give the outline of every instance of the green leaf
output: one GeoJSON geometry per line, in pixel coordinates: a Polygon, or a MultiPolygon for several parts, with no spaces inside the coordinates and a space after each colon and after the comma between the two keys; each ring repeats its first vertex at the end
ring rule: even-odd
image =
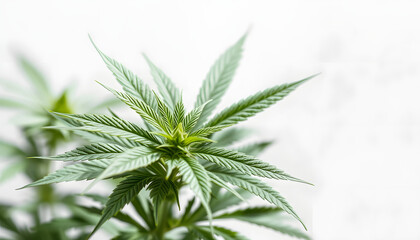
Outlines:
{"type": "Polygon", "coordinates": [[[13,162],[3,169],[2,170],[0,173],[0,183],[2,183],[10,179],[16,175],[17,174],[24,171],[26,167],[26,163],[23,161],[17,161],[13,162]]]}
{"type": "MultiPolygon", "coordinates": [[[[93,214],[88,210],[86,208],[76,204],[76,201],[75,201],[68,203],[71,205],[67,205],[73,216],[82,219],[86,222],[87,222],[89,226],[95,225],[99,220],[100,218],[100,214],[93,214]]],[[[120,227],[116,226],[113,222],[108,222],[103,225],[103,229],[108,233],[112,235],[114,235],[118,233],[118,228],[120,227]]],[[[74,240],[86,240],[90,234],[85,232],[77,238],[74,240]]],[[[100,209],[100,213],[102,212],[100,209]]]]}
{"type": "Polygon", "coordinates": [[[93,143],[95,144],[88,145],[74,149],[74,150],[66,152],[66,153],[50,157],[40,157],[46,159],[62,161],[79,161],[96,160],[103,159],[114,158],[127,149],[115,144],[103,143],[93,143]]]}
{"type": "Polygon", "coordinates": [[[247,155],[256,156],[258,155],[265,150],[265,149],[273,144],[273,141],[261,141],[263,142],[254,143],[243,146],[240,147],[235,150],[242,153],[243,153],[247,155]]]}
{"type": "Polygon", "coordinates": [[[19,84],[16,80],[0,78],[0,84],[1,88],[9,93],[15,94],[27,97],[32,95],[29,93],[27,89],[22,87],[20,83],[19,84]]]}
{"type": "Polygon", "coordinates": [[[10,205],[8,205],[0,204],[0,213],[1,211],[0,218],[0,227],[12,231],[10,232],[20,233],[21,229],[19,229],[19,228],[12,219],[11,216],[12,215],[11,210],[14,207],[10,205]]]}
{"type": "Polygon", "coordinates": [[[162,178],[157,178],[150,183],[147,189],[150,190],[150,197],[156,201],[159,202],[162,200],[164,200],[171,189],[171,186],[170,181],[167,180],[162,178]]]}
{"type": "MultiPolygon", "coordinates": [[[[215,234],[220,236],[224,238],[226,240],[247,240],[249,239],[244,236],[243,236],[237,232],[233,231],[223,227],[217,226],[214,227],[215,234]]],[[[208,226],[207,229],[209,229],[208,226]]]]}
{"type": "MultiPolygon", "coordinates": [[[[228,240],[246,240],[249,239],[245,237],[236,232],[230,230],[219,226],[214,226],[214,233],[219,236],[223,238],[221,239],[228,240]]],[[[209,240],[213,240],[214,239],[211,232],[211,226],[192,226],[188,228],[190,229],[189,230],[192,234],[193,235],[199,239],[209,240]]],[[[196,238],[189,238],[192,239],[198,239],[196,238]]]]}
{"type": "Polygon", "coordinates": [[[65,231],[72,228],[82,228],[87,226],[85,225],[91,225],[83,219],[77,218],[78,217],[69,216],[71,217],[61,218],[57,217],[48,222],[45,222],[40,225],[36,226],[36,230],[40,232],[47,232],[52,229],[61,231],[65,231]]]}
{"type": "MultiPolygon", "coordinates": [[[[213,213],[217,213],[218,211],[225,210],[230,207],[240,204],[242,201],[242,199],[246,199],[250,197],[251,193],[239,187],[236,191],[243,198],[241,199],[236,196],[231,192],[227,191],[222,193],[217,186],[213,185],[212,196],[210,203],[210,208],[213,213]]],[[[183,217],[181,222],[185,225],[190,225],[198,222],[207,220],[206,216],[206,212],[202,205],[200,205],[191,213],[183,217]]],[[[207,173],[211,176],[213,174],[210,172],[207,173]]]]}
{"type": "Polygon", "coordinates": [[[215,216],[214,219],[239,218],[250,218],[263,217],[267,215],[268,214],[272,214],[276,213],[283,212],[283,209],[277,207],[265,206],[257,206],[255,207],[248,207],[244,209],[240,209],[215,216]]]}
{"type": "Polygon", "coordinates": [[[232,125],[218,125],[220,126],[207,127],[199,129],[196,131],[195,131],[188,135],[191,136],[196,136],[205,137],[211,134],[215,133],[224,129],[232,125]]]}
{"type": "Polygon", "coordinates": [[[174,114],[174,127],[177,126],[178,126],[178,124],[183,122],[184,121],[185,113],[185,108],[182,102],[182,98],[176,105],[175,107],[174,114]]]}
{"type": "Polygon", "coordinates": [[[9,157],[18,156],[26,156],[26,153],[18,146],[12,143],[1,140],[0,141],[0,156],[9,157]]]}
{"type": "Polygon", "coordinates": [[[167,132],[171,132],[172,128],[175,126],[171,110],[169,109],[165,103],[161,100],[157,94],[155,94],[156,99],[158,104],[158,107],[160,115],[162,118],[166,128],[167,132]]]}
{"type": "Polygon", "coordinates": [[[146,233],[136,232],[120,232],[118,236],[112,238],[111,240],[149,240],[149,235],[145,234],[146,233]]]}
{"type": "Polygon", "coordinates": [[[186,229],[188,229],[188,232],[181,238],[184,240],[198,240],[196,239],[203,240],[214,240],[213,234],[209,231],[206,231],[206,229],[202,229],[202,227],[198,226],[190,226],[186,229]]]}
{"type": "Polygon", "coordinates": [[[144,221],[147,225],[149,229],[154,229],[156,226],[154,219],[153,207],[151,202],[149,198],[149,193],[144,190],[140,191],[139,195],[132,200],[132,203],[135,209],[138,214],[144,221]]]}
{"type": "MultiPolygon", "coordinates": [[[[139,223],[134,219],[125,213],[119,212],[113,216],[116,219],[122,222],[124,222],[136,227],[139,231],[143,232],[147,232],[147,230],[139,223]]],[[[102,215],[102,210],[98,208],[93,207],[89,207],[79,206],[81,208],[91,213],[99,215],[102,215]]],[[[105,205],[108,200],[108,198],[105,198],[105,202],[102,204],[105,205]]],[[[96,220],[95,223],[97,222],[96,220]]]]}
{"type": "Polygon", "coordinates": [[[272,221],[262,221],[259,219],[247,219],[247,222],[253,223],[257,225],[263,226],[274,230],[281,233],[297,238],[302,239],[310,240],[311,238],[309,235],[302,231],[291,226],[286,225],[274,224],[275,221],[271,220],[272,221]]]}
{"type": "Polygon", "coordinates": [[[184,181],[188,183],[193,191],[202,202],[207,203],[209,202],[211,189],[210,179],[206,171],[203,167],[197,160],[190,158],[184,158],[179,161],[178,164],[179,169],[184,181]]]}
{"type": "Polygon", "coordinates": [[[143,145],[149,145],[160,144],[160,142],[155,136],[151,134],[147,131],[134,124],[124,120],[117,118],[104,115],[94,114],[73,114],[53,113],[57,116],[63,118],[70,118],[73,120],[80,122],[83,126],[77,128],[74,130],[81,130],[91,132],[99,132],[103,134],[107,134],[115,137],[124,138],[137,142],[143,145]]]}
{"type": "MultiPolygon", "coordinates": [[[[117,115],[111,108],[107,108],[108,111],[111,115],[113,117],[123,119],[117,115]]],[[[119,101],[120,102],[118,98],[117,101],[119,101]]]]}
{"type": "Polygon", "coordinates": [[[114,144],[119,145],[123,147],[130,148],[140,146],[142,145],[138,142],[130,140],[130,139],[118,137],[119,133],[115,136],[109,134],[96,131],[83,131],[83,127],[87,126],[84,122],[65,117],[61,117],[53,115],[56,118],[67,126],[72,127],[74,127],[70,129],[77,135],[90,142],[105,142],[114,144]]]}
{"type": "Polygon", "coordinates": [[[15,108],[26,109],[31,109],[31,107],[21,102],[16,101],[11,99],[1,98],[0,99],[0,107],[6,108],[10,108],[15,109],[15,108]]]}
{"type": "Polygon", "coordinates": [[[159,160],[160,154],[151,152],[151,150],[142,146],[140,147],[136,147],[128,150],[123,153],[119,154],[116,158],[112,159],[114,161],[97,177],[96,177],[95,181],[90,184],[85,191],[89,189],[96,183],[101,180],[106,178],[124,173],[139,168],[145,167],[159,160]]]}
{"type": "Polygon", "coordinates": [[[198,198],[207,212],[208,218],[211,224],[212,214],[209,205],[211,186],[210,179],[207,173],[207,170],[195,159],[189,158],[181,159],[178,165],[179,170],[183,178],[183,181],[187,183],[198,198]]]}
{"type": "Polygon", "coordinates": [[[166,130],[165,126],[162,119],[161,118],[157,112],[150,106],[145,102],[129,94],[122,93],[112,89],[104,85],[101,86],[103,86],[112,93],[123,102],[126,104],[141,116],[145,121],[153,126],[158,129],[165,130],[166,130]]]}
{"type": "Polygon", "coordinates": [[[215,133],[212,137],[213,140],[217,142],[212,145],[212,146],[223,147],[231,145],[244,138],[249,135],[250,135],[251,131],[252,130],[240,128],[230,128],[223,131],[215,133]]]}
{"type": "Polygon", "coordinates": [[[169,193],[172,187],[170,181],[167,180],[162,178],[157,178],[150,183],[147,189],[150,190],[150,198],[152,198],[155,209],[154,214],[155,221],[157,221],[158,217],[158,211],[161,207],[161,203],[166,199],[166,197],[169,193]]]}
{"type": "Polygon", "coordinates": [[[188,132],[193,129],[196,125],[204,108],[211,100],[208,101],[199,106],[195,108],[186,115],[183,121],[183,126],[185,130],[186,131],[188,132]]]}
{"type": "Polygon", "coordinates": [[[165,75],[161,69],[160,69],[154,64],[151,61],[144,53],[143,55],[147,62],[151,70],[151,73],[156,84],[157,84],[160,94],[164,97],[165,101],[173,111],[173,108],[174,110],[175,106],[181,98],[181,92],[171,80],[168,76],[165,75]]]}
{"type": "Polygon", "coordinates": [[[192,143],[199,142],[214,142],[214,141],[208,138],[195,136],[190,136],[185,139],[184,138],[183,144],[188,145],[192,143]]]}
{"type": "Polygon", "coordinates": [[[116,79],[127,93],[138,98],[143,101],[152,108],[156,110],[156,103],[152,92],[147,84],[146,84],[137,76],[120,63],[104,54],[95,44],[90,36],[89,36],[92,43],[110,71],[112,72],[116,79]]]}
{"type": "Polygon", "coordinates": [[[165,163],[167,167],[166,169],[167,173],[166,177],[168,178],[171,174],[173,170],[174,169],[176,168],[180,160],[178,159],[167,159],[165,162],[165,163]]]}
{"type": "Polygon", "coordinates": [[[220,215],[215,217],[215,219],[222,219],[231,218],[265,227],[296,238],[310,240],[311,238],[307,234],[300,230],[290,226],[286,224],[289,220],[287,215],[282,214],[283,210],[281,208],[265,207],[249,207],[251,208],[242,209],[220,215]]]}
{"type": "MultiPolygon", "coordinates": [[[[240,204],[243,200],[237,197],[231,192],[227,191],[228,192],[220,192],[211,199],[210,206],[213,212],[223,211],[230,207],[235,206],[240,204]]],[[[243,199],[249,199],[252,195],[250,192],[245,190],[241,188],[236,188],[235,190],[242,198],[243,199]]]]}
{"type": "Polygon", "coordinates": [[[150,182],[151,178],[150,176],[143,176],[137,175],[135,176],[131,176],[119,183],[110,196],[108,201],[105,206],[102,217],[94,229],[90,236],[91,236],[108,220],[113,216],[119,212],[125,205],[131,202],[131,201],[140,191],[143,188],[150,182]]]}
{"type": "Polygon", "coordinates": [[[276,206],[281,208],[302,223],[301,224],[306,228],[302,221],[294,211],[293,209],[281,195],[276,191],[268,185],[261,181],[257,179],[250,176],[237,173],[231,170],[225,170],[218,168],[214,168],[210,170],[220,178],[225,181],[244,189],[265,200],[275,205],[276,206]]]}
{"type": "Polygon", "coordinates": [[[218,176],[211,172],[208,172],[209,178],[210,176],[211,182],[212,182],[220,187],[225,189],[230,192],[238,198],[243,201],[246,201],[235,189],[231,187],[225,182],[218,177],[218,176]]]}
{"type": "Polygon", "coordinates": [[[196,101],[195,106],[197,107],[201,105],[210,100],[214,100],[207,105],[204,109],[199,121],[197,125],[200,126],[204,123],[214,110],[221,100],[222,96],[224,95],[230,84],[232,80],[236,70],[239,64],[239,61],[242,55],[242,47],[244,42],[246,38],[246,33],[235,44],[224,52],[217,60],[211,68],[206,77],[201,88],[196,101]]]}
{"type": "Polygon", "coordinates": [[[56,171],[33,183],[27,185],[23,187],[23,188],[55,183],[71,181],[91,180],[99,176],[111,163],[113,159],[103,159],[101,160],[94,160],[75,164],[66,166],[56,171]]]}
{"type": "Polygon", "coordinates": [[[49,100],[53,97],[50,91],[49,86],[43,75],[40,72],[28,59],[21,55],[17,57],[19,58],[18,59],[21,67],[28,78],[37,92],[38,93],[38,97],[42,98],[45,100],[49,100]]]}
{"type": "Polygon", "coordinates": [[[208,122],[205,126],[209,127],[218,125],[235,124],[239,122],[244,121],[248,118],[262,111],[277,102],[281,100],[300,85],[310,79],[318,75],[314,75],[296,82],[283,84],[283,85],[276,86],[257,93],[232,105],[224,110],[218,114],[208,122]]]}
{"type": "Polygon", "coordinates": [[[105,205],[105,202],[106,204],[108,198],[101,195],[95,194],[84,194],[83,197],[89,198],[94,201],[100,203],[101,205],[105,205]]]}
{"type": "Polygon", "coordinates": [[[51,107],[51,111],[54,112],[70,113],[74,111],[73,110],[69,102],[69,89],[65,89],[54,101],[51,107]]]}
{"type": "Polygon", "coordinates": [[[304,181],[293,177],[276,168],[276,167],[253,157],[234,151],[222,148],[208,147],[202,147],[192,150],[191,149],[192,154],[197,157],[214,163],[228,169],[233,169],[245,174],[252,175],[274,179],[295,181],[298,182],[307,183],[304,181]]]}

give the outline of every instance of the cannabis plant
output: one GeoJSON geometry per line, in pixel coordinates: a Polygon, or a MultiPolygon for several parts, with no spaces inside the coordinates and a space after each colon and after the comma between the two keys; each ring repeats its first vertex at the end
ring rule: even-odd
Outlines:
{"type": "Polygon", "coordinates": [[[95,183],[105,179],[120,179],[119,183],[107,199],[100,199],[104,204],[103,210],[90,209],[94,212],[101,213],[101,218],[91,234],[95,233],[103,224],[113,217],[134,227],[134,230],[124,231],[115,239],[212,239],[216,236],[225,239],[246,239],[235,232],[213,223],[215,219],[232,218],[270,227],[281,232],[307,239],[305,233],[268,221],[269,216],[288,214],[303,223],[294,210],[280,194],[259,178],[264,178],[307,183],[301,179],[295,178],[274,166],[255,157],[259,147],[250,150],[222,147],[229,144],[229,137],[236,137],[232,130],[232,126],[244,121],[279,101],[312,76],[296,82],[278,85],[257,93],[231,105],[213,116],[213,112],[230,84],[241,57],[246,35],[219,57],[208,73],[199,92],[194,109],[187,111],[182,100],[181,92],[170,79],[149,59],[145,56],[158,90],[154,91],[143,81],[120,63],[106,55],[92,42],[104,62],[121,86],[123,91],[116,90],[102,84],[103,87],[137,113],[144,120],[142,124],[128,121],[115,114],[108,115],[90,114],[70,114],[54,112],[54,116],[68,125],[59,129],[71,130],[92,140],[90,144],[56,156],[48,159],[75,163],[62,168],[25,187],[36,186],[69,181],[93,180],[85,191],[89,190],[95,183]],[[273,207],[259,207],[247,208],[232,212],[219,212],[244,200],[249,193],[272,203],[273,207]],[[186,185],[194,192],[194,197],[185,207],[180,205],[183,201],[180,192],[186,185]],[[130,202],[142,219],[138,221],[121,211],[130,202]]]}
{"type": "MultiPolygon", "coordinates": [[[[43,128],[48,126],[61,124],[46,109],[64,113],[72,113],[85,110],[94,111],[104,110],[104,106],[112,105],[114,101],[108,100],[102,103],[95,104],[84,104],[78,108],[76,99],[72,97],[70,88],[64,89],[60,94],[56,94],[51,89],[51,84],[34,64],[23,56],[18,56],[18,62],[21,70],[25,75],[29,83],[27,87],[23,84],[9,80],[1,80],[0,85],[5,92],[4,97],[0,97],[0,108],[11,110],[17,115],[13,118],[13,124],[17,125],[23,137],[21,144],[17,144],[10,140],[0,140],[0,159],[7,161],[6,167],[0,171],[0,183],[9,184],[15,174],[22,173],[32,182],[46,176],[50,171],[51,161],[41,158],[30,158],[31,156],[53,155],[57,147],[70,140],[74,141],[78,140],[69,131],[43,128]]],[[[75,239],[86,239],[86,232],[80,231],[80,234],[74,234],[72,238],[66,235],[66,231],[76,226],[80,228],[94,225],[96,217],[92,214],[81,208],[76,204],[77,200],[74,196],[68,195],[62,191],[58,193],[51,185],[45,185],[34,188],[35,197],[21,205],[6,203],[0,203],[0,233],[4,232],[15,239],[29,240],[46,239],[56,240],[75,239]],[[28,226],[22,226],[14,217],[17,212],[26,216],[32,223],[28,226]],[[64,218],[55,212],[64,209],[70,211],[71,215],[64,218]],[[54,213],[53,219],[47,219],[48,212],[54,213]]]]}

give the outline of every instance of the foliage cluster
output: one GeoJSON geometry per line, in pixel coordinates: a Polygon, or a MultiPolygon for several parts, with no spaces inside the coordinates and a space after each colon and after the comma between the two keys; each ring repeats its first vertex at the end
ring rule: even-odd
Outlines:
{"type": "MultiPolygon", "coordinates": [[[[235,103],[216,114],[213,113],[230,84],[240,60],[246,35],[223,53],[212,66],[203,83],[192,111],[187,111],[182,100],[181,92],[164,72],[145,56],[158,91],[154,91],[141,79],[120,63],[104,53],[94,44],[96,49],[108,68],[122,87],[122,92],[101,84],[118,99],[137,113],[143,123],[134,123],[122,118],[110,110],[108,115],[94,113],[76,114],[66,108],[53,108],[48,116],[59,123],[43,129],[41,132],[72,133],[85,139],[91,143],[59,155],[42,156],[38,151],[24,156],[39,155],[24,161],[62,161],[69,164],[39,179],[24,187],[47,187],[54,183],[73,181],[93,180],[85,192],[99,181],[111,179],[118,182],[108,198],[91,194],[84,195],[100,203],[104,208],[81,206],[74,203],[79,210],[100,218],[89,237],[102,227],[111,218],[125,224],[126,228],[120,228],[114,239],[212,239],[216,236],[223,239],[247,239],[241,234],[212,222],[221,219],[234,219],[260,225],[302,239],[310,239],[305,233],[286,224],[288,218],[292,217],[303,223],[291,206],[278,192],[264,182],[262,178],[308,183],[282,171],[275,166],[261,160],[256,156],[272,142],[259,142],[240,147],[232,146],[248,137],[248,130],[232,126],[244,121],[276,103],[314,75],[299,81],[275,86],[259,92],[235,103]],[[269,202],[271,206],[250,206],[234,210],[230,207],[239,205],[252,195],[269,202]],[[180,190],[188,186],[195,195],[184,207],[180,190]],[[121,211],[126,204],[131,204],[137,213],[136,217],[121,211]]],[[[71,222],[63,219],[61,224],[65,225],[71,222]]],[[[66,196],[63,202],[76,197],[66,196]]],[[[56,147],[51,143],[46,144],[51,147],[56,147]]],[[[80,217],[73,222],[79,223],[80,217]]]]}

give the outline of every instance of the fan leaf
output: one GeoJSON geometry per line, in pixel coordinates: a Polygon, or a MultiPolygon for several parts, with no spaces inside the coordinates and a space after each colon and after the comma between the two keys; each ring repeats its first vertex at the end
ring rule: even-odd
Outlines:
{"type": "Polygon", "coordinates": [[[258,206],[256,207],[249,207],[244,209],[240,209],[215,216],[214,219],[238,218],[248,218],[263,217],[267,215],[268,214],[272,214],[276,213],[283,212],[283,209],[277,207],[263,206],[258,206]]]}
{"type": "Polygon", "coordinates": [[[176,104],[181,98],[181,92],[176,86],[174,82],[160,69],[153,63],[151,61],[144,53],[143,55],[147,62],[149,66],[154,80],[158,87],[160,93],[164,98],[165,101],[172,110],[174,109],[176,104]]]}
{"type": "Polygon", "coordinates": [[[96,181],[116,175],[124,173],[128,171],[135,170],[135,169],[145,167],[159,160],[160,154],[149,151],[151,150],[142,146],[140,147],[132,148],[120,154],[115,158],[114,158],[112,163],[104,170],[102,174],[95,179],[96,181]]]}
{"type": "Polygon", "coordinates": [[[196,107],[200,106],[211,99],[213,101],[204,108],[199,120],[197,126],[201,126],[207,119],[211,114],[220,102],[222,97],[225,93],[229,86],[232,80],[242,55],[242,47],[246,38],[246,33],[231,47],[224,52],[216,61],[208,73],[199,92],[195,105],[196,107]]]}
{"type": "Polygon", "coordinates": [[[209,205],[211,186],[210,179],[207,173],[207,170],[195,159],[189,158],[185,158],[180,160],[178,164],[179,170],[182,176],[184,181],[189,185],[191,189],[200,200],[207,213],[210,223],[212,218],[212,214],[209,205]]]}
{"type": "MultiPolygon", "coordinates": [[[[83,128],[86,128],[86,124],[84,122],[76,120],[66,117],[62,117],[53,115],[60,121],[66,125],[69,126],[72,131],[77,135],[90,142],[103,142],[115,144],[126,148],[130,148],[139,146],[143,145],[138,142],[125,138],[119,137],[118,134],[115,136],[97,131],[93,131],[98,129],[93,128],[92,131],[86,130],[83,130],[83,128]]],[[[113,130],[112,128],[107,130],[113,130]]]]}
{"type": "Polygon", "coordinates": [[[260,112],[277,102],[281,100],[300,85],[310,79],[318,75],[314,75],[299,81],[285,84],[273,87],[257,93],[236,103],[225,109],[209,121],[205,126],[208,127],[219,125],[233,124],[237,124],[239,122],[244,121],[250,117],[255,115],[260,112]]]}
{"type": "Polygon", "coordinates": [[[236,151],[243,153],[247,155],[256,156],[258,155],[265,150],[265,149],[273,144],[273,141],[261,141],[263,142],[259,142],[250,144],[243,146],[237,148],[236,151]]]}
{"type": "Polygon", "coordinates": [[[199,129],[196,131],[195,131],[188,135],[191,136],[195,136],[206,137],[212,134],[220,131],[232,125],[218,125],[220,126],[207,127],[199,129]]]}
{"type": "Polygon", "coordinates": [[[92,43],[110,71],[112,72],[116,79],[127,93],[136,97],[145,102],[154,109],[156,109],[156,103],[152,92],[147,84],[145,83],[137,76],[120,63],[104,54],[95,44],[90,36],[89,36],[92,43]]]}
{"type": "Polygon", "coordinates": [[[116,157],[119,154],[125,151],[126,149],[120,146],[115,144],[103,143],[93,143],[95,144],[88,145],[74,149],[74,150],[66,152],[66,153],[50,157],[40,157],[46,159],[62,161],[79,161],[96,160],[112,158],[116,157]]]}
{"type": "Polygon", "coordinates": [[[211,146],[224,147],[229,146],[243,139],[247,136],[249,136],[252,131],[248,129],[242,128],[230,128],[223,131],[215,133],[211,138],[217,142],[211,146]]]}
{"type": "Polygon", "coordinates": [[[167,129],[167,132],[170,132],[173,127],[175,126],[173,116],[171,111],[167,105],[161,100],[157,94],[155,94],[155,95],[158,105],[159,112],[162,119],[165,124],[165,128],[167,129]]]}
{"type": "MultiPolygon", "coordinates": [[[[213,236],[211,232],[211,226],[192,226],[188,228],[189,232],[184,238],[185,239],[195,239],[214,240],[213,236]]],[[[247,240],[249,239],[241,235],[237,232],[218,226],[214,226],[214,234],[221,237],[225,240],[247,240]]]]}
{"type": "Polygon", "coordinates": [[[253,177],[233,172],[232,170],[229,171],[221,169],[211,171],[221,179],[246,190],[259,197],[275,205],[276,206],[281,208],[288,213],[298,220],[306,228],[302,221],[289,204],[280,194],[268,185],[261,181],[253,177]]]}
{"type": "Polygon", "coordinates": [[[178,124],[183,122],[185,117],[185,108],[182,102],[183,101],[179,101],[175,106],[174,113],[174,127],[177,126],[178,126],[178,124]]]}
{"type": "Polygon", "coordinates": [[[287,180],[299,182],[306,183],[306,182],[299,179],[291,176],[278,169],[274,166],[253,157],[234,151],[222,148],[208,147],[201,147],[191,151],[193,155],[197,157],[214,163],[228,169],[233,169],[245,174],[258,176],[267,178],[283,180],[287,180]]]}
{"type": "Polygon", "coordinates": [[[103,159],[101,160],[94,160],[75,164],[66,166],[56,171],[33,183],[27,185],[23,187],[23,188],[55,183],[73,181],[90,180],[98,177],[111,163],[113,159],[103,159]]]}
{"type": "Polygon", "coordinates": [[[18,58],[21,67],[23,71],[26,75],[29,81],[30,81],[37,93],[40,98],[47,102],[52,99],[52,95],[49,86],[45,78],[41,73],[35,66],[35,65],[22,55],[21,54],[18,58]]]}
{"type": "Polygon", "coordinates": [[[307,234],[300,230],[290,226],[286,224],[288,223],[290,217],[283,214],[284,212],[281,208],[265,207],[250,207],[250,208],[235,210],[237,211],[230,212],[215,216],[215,219],[222,219],[231,218],[265,227],[287,235],[301,239],[311,240],[311,239],[307,234]]]}
{"type": "Polygon", "coordinates": [[[151,134],[147,131],[134,124],[119,118],[111,117],[105,115],[93,114],[73,114],[53,113],[57,116],[63,118],[70,118],[73,120],[80,122],[82,126],[74,128],[77,130],[81,130],[89,132],[98,132],[104,134],[110,135],[114,137],[125,138],[139,143],[146,146],[160,144],[160,142],[155,136],[151,134]]]}
{"type": "Polygon", "coordinates": [[[143,176],[138,175],[129,177],[119,183],[110,196],[106,204],[101,218],[90,235],[91,236],[108,220],[113,216],[119,212],[126,204],[130,203],[133,198],[140,192],[140,190],[146,186],[152,178],[151,176],[143,176]]]}
{"type": "Polygon", "coordinates": [[[243,201],[247,201],[241,196],[242,195],[235,190],[235,189],[230,186],[225,182],[218,177],[218,176],[211,172],[208,172],[209,178],[210,176],[211,182],[212,182],[220,187],[225,189],[234,195],[238,198],[243,201]]]}
{"type": "Polygon", "coordinates": [[[26,104],[25,103],[10,99],[2,98],[0,98],[0,107],[5,108],[17,109],[18,108],[27,110],[31,110],[31,107],[26,104]]]}
{"type": "Polygon", "coordinates": [[[165,130],[167,133],[167,129],[164,124],[163,120],[155,110],[145,102],[129,94],[122,93],[112,89],[104,85],[101,86],[103,86],[112,93],[123,102],[126,104],[136,112],[149,124],[158,129],[165,130]]]}
{"type": "Polygon", "coordinates": [[[183,126],[185,130],[185,131],[189,132],[191,130],[196,126],[199,119],[205,106],[211,102],[211,100],[210,100],[195,108],[187,114],[183,120],[183,126]]]}

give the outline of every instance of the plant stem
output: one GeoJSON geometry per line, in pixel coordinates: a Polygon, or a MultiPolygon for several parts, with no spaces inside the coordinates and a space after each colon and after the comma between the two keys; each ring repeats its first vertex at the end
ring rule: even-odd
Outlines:
{"type": "Polygon", "coordinates": [[[163,200],[159,207],[157,209],[158,213],[157,225],[155,233],[155,236],[156,240],[162,240],[166,231],[167,231],[169,227],[168,222],[170,212],[171,214],[172,202],[168,200],[163,200]]]}

